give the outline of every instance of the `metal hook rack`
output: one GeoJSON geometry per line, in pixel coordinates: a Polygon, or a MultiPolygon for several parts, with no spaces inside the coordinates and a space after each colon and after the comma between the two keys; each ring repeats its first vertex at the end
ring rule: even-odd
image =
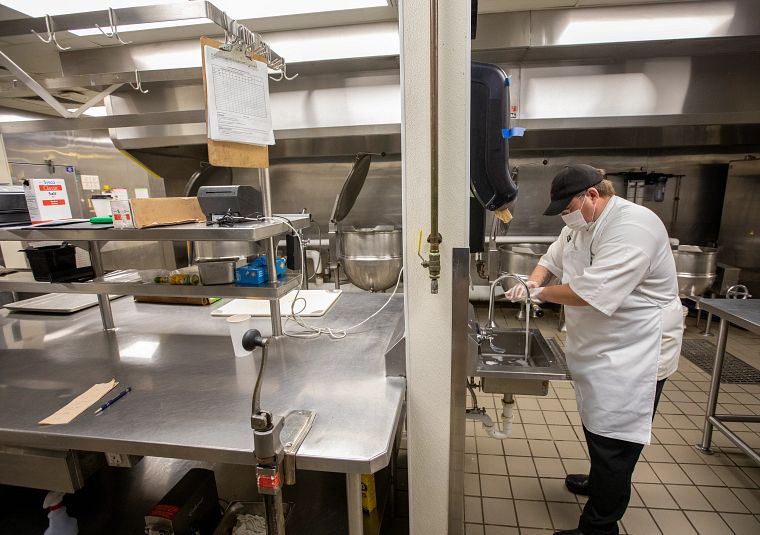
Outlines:
{"type": "Polygon", "coordinates": [[[135,83],[129,82],[130,87],[135,90],[138,91],[143,94],[149,93],[149,89],[143,89],[142,84],[142,82],[139,75],[139,70],[135,68],[135,83]]]}
{"type": "Polygon", "coordinates": [[[132,41],[125,41],[119,36],[117,23],[115,14],[114,9],[109,7],[108,9],[108,13],[110,29],[110,33],[103,30],[99,24],[95,24],[95,26],[102,34],[108,38],[114,38],[120,43],[124,45],[132,44],[132,41]]]}
{"type": "Polygon", "coordinates": [[[56,37],[55,33],[54,24],[51,15],[45,15],[45,21],[47,32],[47,37],[44,37],[37,32],[33,29],[30,31],[44,43],[47,44],[53,43],[59,51],[65,51],[71,49],[71,47],[66,47],[59,44],[56,37]]]}

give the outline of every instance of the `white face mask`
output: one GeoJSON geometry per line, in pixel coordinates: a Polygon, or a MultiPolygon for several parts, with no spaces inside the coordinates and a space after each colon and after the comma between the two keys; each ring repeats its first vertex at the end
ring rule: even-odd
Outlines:
{"type": "Polygon", "coordinates": [[[561,217],[564,222],[570,229],[575,230],[582,230],[588,228],[589,224],[585,219],[581,211],[585,202],[586,197],[584,194],[584,198],[580,208],[568,214],[561,215],[561,217]]]}

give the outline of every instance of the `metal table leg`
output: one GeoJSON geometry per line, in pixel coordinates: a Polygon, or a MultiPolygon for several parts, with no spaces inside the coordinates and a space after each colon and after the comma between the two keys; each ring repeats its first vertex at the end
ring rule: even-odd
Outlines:
{"type": "Polygon", "coordinates": [[[363,515],[362,506],[361,483],[361,474],[348,473],[346,477],[347,503],[348,521],[348,531],[349,535],[361,535],[363,532],[363,515]]]}
{"type": "MultiPolygon", "coordinates": [[[[114,329],[114,323],[109,296],[108,294],[98,294],[98,301],[104,330],[114,329]]],[[[89,254],[92,267],[96,277],[102,277],[104,273],[100,248],[100,243],[95,241],[88,242],[89,248],[89,254]]]]}
{"type": "Polygon", "coordinates": [[[729,323],[726,319],[721,318],[710,389],[705,418],[705,422],[702,443],[696,447],[704,453],[712,453],[711,448],[711,443],[713,428],[713,424],[709,419],[715,416],[724,360],[729,327],[729,323]]]}

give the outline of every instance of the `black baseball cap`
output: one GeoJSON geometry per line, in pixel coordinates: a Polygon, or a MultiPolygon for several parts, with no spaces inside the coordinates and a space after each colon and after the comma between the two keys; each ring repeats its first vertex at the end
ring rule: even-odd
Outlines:
{"type": "Polygon", "coordinates": [[[554,178],[551,185],[550,197],[551,201],[543,215],[552,216],[560,214],[569,204],[573,197],[591,187],[600,183],[604,177],[599,170],[589,165],[581,164],[571,164],[564,167],[554,178]]]}

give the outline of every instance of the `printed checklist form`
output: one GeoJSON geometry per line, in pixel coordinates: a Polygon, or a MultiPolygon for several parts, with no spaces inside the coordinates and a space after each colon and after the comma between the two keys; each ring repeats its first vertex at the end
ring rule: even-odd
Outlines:
{"type": "Polygon", "coordinates": [[[206,83],[208,137],[213,140],[260,145],[271,145],[275,144],[272,124],[268,83],[268,71],[266,63],[249,59],[242,60],[224,51],[208,46],[204,46],[206,83]]]}

